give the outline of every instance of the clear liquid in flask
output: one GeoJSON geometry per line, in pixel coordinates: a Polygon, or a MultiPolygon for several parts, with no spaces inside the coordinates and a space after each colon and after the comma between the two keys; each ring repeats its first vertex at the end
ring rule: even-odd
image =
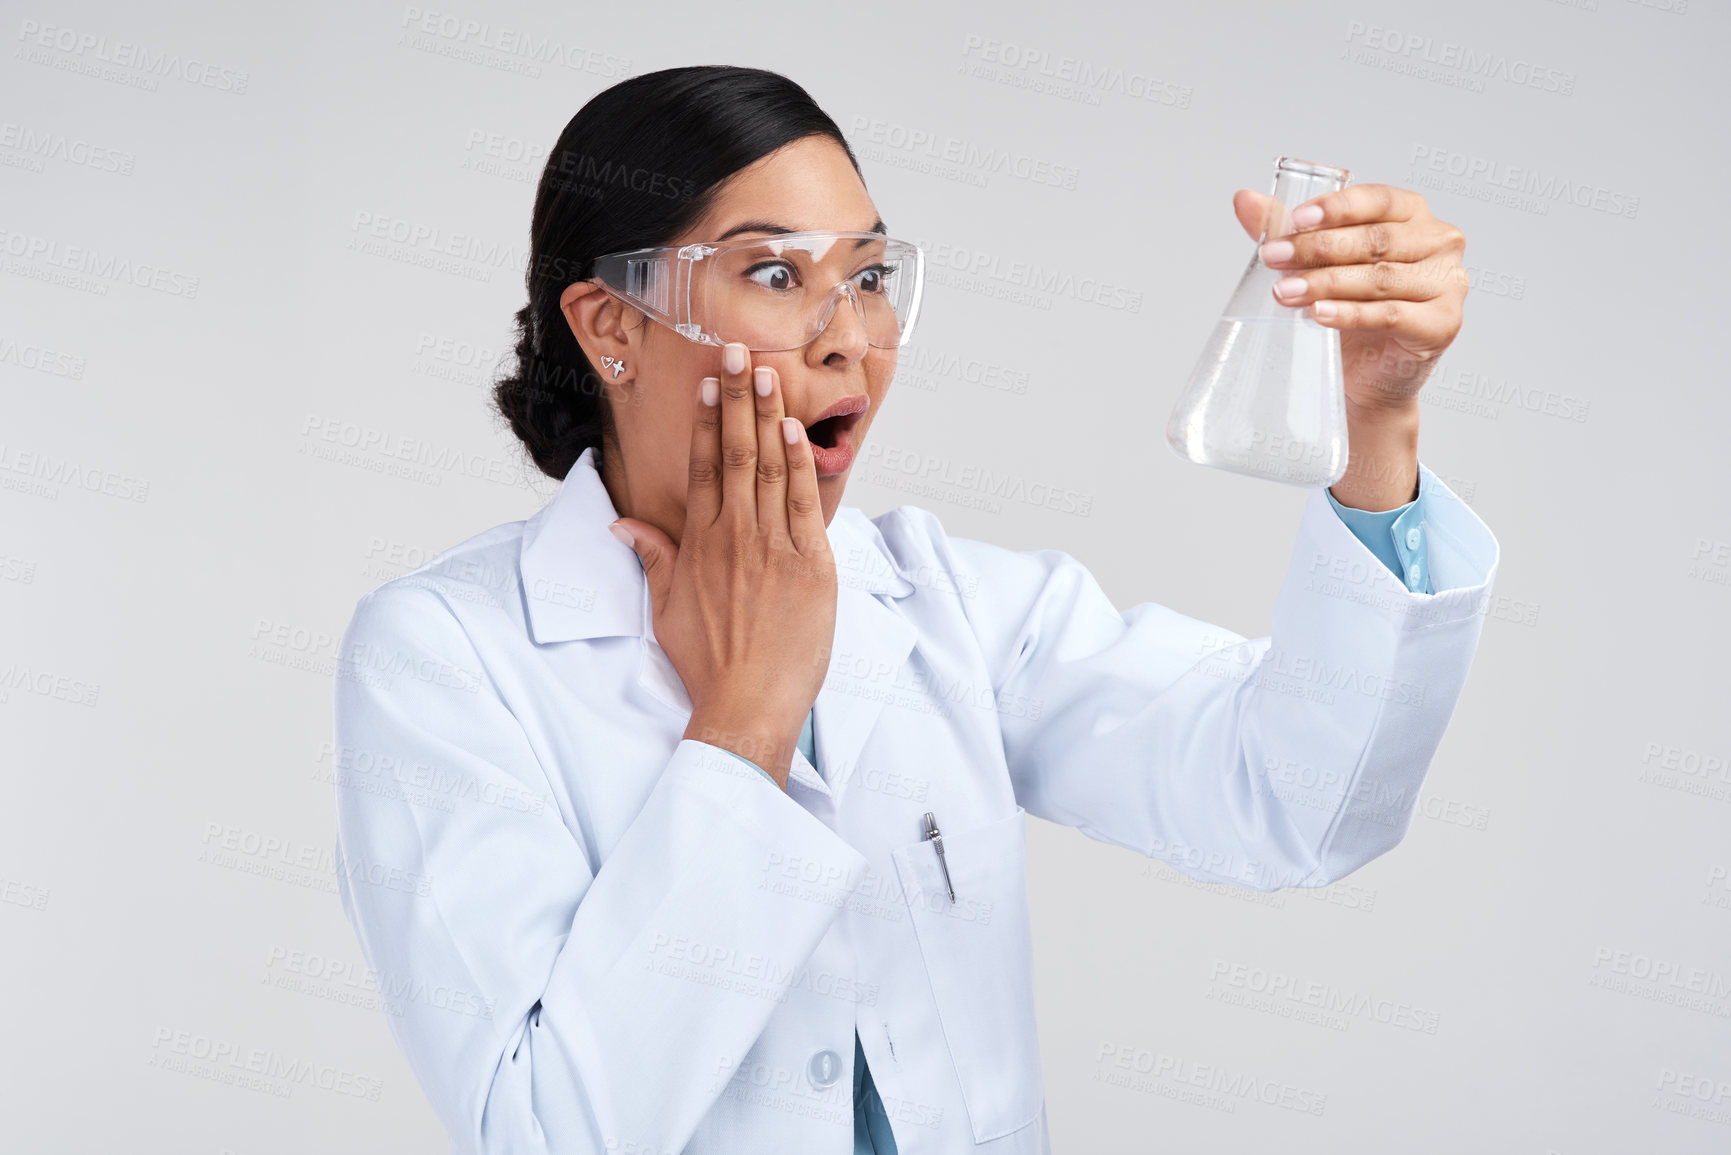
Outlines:
{"type": "MultiPolygon", "coordinates": [[[[1312,320],[1308,308],[1282,305],[1273,297],[1272,284],[1292,273],[1268,269],[1253,252],[1249,267],[1196,363],[1168,422],[1167,440],[1175,452],[1199,464],[1306,487],[1331,485],[1344,474],[1348,455],[1339,333],[1312,320]]],[[[1291,233],[1290,211],[1306,201],[1346,185],[1347,171],[1281,157],[1276,163],[1274,199],[1260,242],[1291,233]]]]}

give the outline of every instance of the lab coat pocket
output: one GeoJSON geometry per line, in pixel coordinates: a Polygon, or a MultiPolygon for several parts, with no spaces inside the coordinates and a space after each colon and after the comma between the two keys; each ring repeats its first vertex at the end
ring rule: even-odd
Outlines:
{"type": "Polygon", "coordinates": [[[996,1139],[1030,1124],[1041,1110],[1042,1094],[1031,968],[1031,935],[1025,885],[1024,810],[1019,806],[1012,816],[971,829],[951,830],[941,818],[945,861],[955,896],[953,904],[934,843],[925,841],[901,847],[891,853],[919,942],[943,1030],[957,1071],[976,1143],[996,1139]]]}

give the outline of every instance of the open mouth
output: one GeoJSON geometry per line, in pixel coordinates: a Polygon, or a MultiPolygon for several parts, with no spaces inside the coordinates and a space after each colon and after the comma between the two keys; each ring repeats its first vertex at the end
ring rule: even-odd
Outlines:
{"type": "Polygon", "coordinates": [[[835,449],[841,444],[845,436],[858,422],[869,406],[869,398],[863,394],[846,398],[832,406],[807,425],[808,438],[816,448],[835,449]]]}
{"type": "Polygon", "coordinates": [[[858,423],[859,414],[855,413],[826,418],[812,424],[807,430],[809,439],[813,445],[822,448],[835,448],[841,435],[858,423]]]}
{"type": "Polygon", "coordinates": [[[821,413],[806,426],[817,474],[821,477],[834,477],[845,473],[852,463],[855,450],[851,433],[869,406],[870,400],[866,394],[858,394],[840,400],[821,413]]]}

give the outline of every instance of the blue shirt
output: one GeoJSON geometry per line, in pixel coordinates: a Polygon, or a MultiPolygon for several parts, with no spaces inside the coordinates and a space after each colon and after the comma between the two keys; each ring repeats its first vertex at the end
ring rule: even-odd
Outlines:
{"type": "MultiPolygon", "coordinates": [[[[1420,491],[1416,500],[1388,511],[1365,511],[1343,506],[1325,489],[1325,493],[1340,519],[1412,592],[1432,594],[1423,516],[1425,484],[1421,473],[1420,491]]],[[[868,1070],[863,1049],[856,1030],[854,1089],[855,1155],[897,1155],[897,1149],[884,1108],[868,1070]]],[[[799,740],[799,748],[819,773],[813,738],[813,714],[808,711],[799,740]]],[[[734,754],[774,783],[775,779],[755,763],[734,754]]]]}
{"type": "Polygon", "coordinates": [[[1413,593],[1435,593],[1431,585],[1423,508],[1427,485],[1421,473],[1420,489],[1416,499],[1392,510],[1376,512],[1344,507],[1325,489],[1329,502],[1345,524],[1413,593]]]}

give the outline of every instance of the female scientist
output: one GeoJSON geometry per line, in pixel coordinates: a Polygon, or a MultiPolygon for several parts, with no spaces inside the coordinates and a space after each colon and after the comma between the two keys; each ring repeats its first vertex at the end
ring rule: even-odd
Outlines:
{"type": "MultiPolygon", "coordinates": [[[[538,186],[516,366],[495,390],[499,409],[559,491],[528,521],[496,526],[362,597],[343,640],[336,694],[340,897],[388,1002],[393,1033],[460,1153],[1021,1153],[1047,1150],[1024,868],[1025,812],[1164,861],[1193,878],[1263,889],[1329,884],[1399,841],[1474,654],[1499,549],[1487,526],[1417,459],[1418,386],[1462,322],[1461,236],[1411,191],[1351,186],[1294,212],[1299,234],[1264,247],[1265,262],[1295,270],[1281,299],[1343,333],[1353,470],[1306,504],[1267,638],[1249,640],[1148,601],[1120,613],[1074,557],[949,537],[934,513],[908,505],[872,519],[842,501],[851,466],[882,406],[921,301],[919,249],[890,235],[838,126],[790,79],[757,69],[689,66],[633,77],[593,97],[562,132],[538,186]]],[[[1234,207],[1253,236],[1266,200],[1245,190],[1234,207]]]]}

